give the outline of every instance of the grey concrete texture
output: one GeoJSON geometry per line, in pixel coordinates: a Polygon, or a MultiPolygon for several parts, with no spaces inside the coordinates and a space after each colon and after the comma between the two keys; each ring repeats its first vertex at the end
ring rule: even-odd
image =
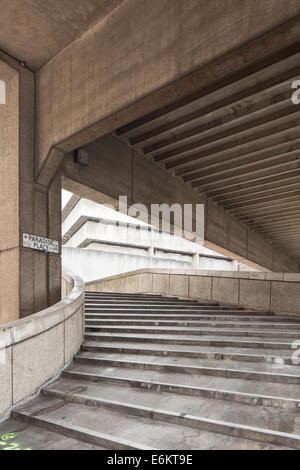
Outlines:
{"type": "Polygon", "coordinates": [[[210,399],[192,396],[179,396],[165,392],[141,390],[133,388],[127,388],[125,397],[124,387],[115,385],[88,383],[83,384],[81,389],[75,390],[73,381],[69,379],[64,379],[46,388],[42,393],[46,396],[54,398],[63,398],[62,394],[69,393],[71,403],[73,398],[84,401],[86,396],[99,401],[101,406],[101,400],[117,402],[121,405],[122,402],[153,408],[163,409],[167,411],[171,411],[184,412],[194,416],[208,416],[213,419],[221,419],[224,421],[238,422],[243,416],[243,424],[257,426],[258,421],[260,426],[266,428],[271,427],[279,431],[294,432],[295,420],[297,424],[297,410],[280,410],[277,415],[271,407],[261,407],[261,405],[256,405],[254,414],[252,405],[238,404],[237,402],[225,403],[221,400],[211,398],[210,399]]]}
{"type": "Polygon", "coordinates": [[[0,417],[5,416],[13,406],[27,399],[38,391],[41,386],[58,375],[63,367],[68,364],[81,345],[84,333],[84,315],[83,311],[84,295],[84,284],[81,279],[69,273],[66,278],[69,283],[72,276],[73,288],[69,295],[56,305],[35,314],[28,318],[9,323],[0,328],[0,380],[3,397],[0,404],[0,417]]]}
{"type": "Polygon", "coordinates": [[[3,163],[0,173],[0,219],[1,223],[0,248],[0,324],[10,322],[42,310],[58,302],[60,298],[60,286],[61,278],[59,258],[22,247],[22,233],[28,233],[60,240],[60,221],[61,213],[59,192],[61,188],[61,175],[53,176],[51,184],[47,187],[37,184],[34,178],[35,150],[35,100],[35,79],[34,74],[13,59],[0,52],[1,71],[4,63],[10,71],[10,77],[6,85],[7,105],[1,107],[0,120],[5,131],[0,144],[3,163]]]}
{"type": "Polygon", "coordinates": [[[57,0],[47,3],[42,0],[30,0],[25,2],[18,0],[11,0],[8,4],[1,1],[1,27],[0,42],[2,46],[9,54],[22,60],[31,68],[38,70],[54,56],[84,32],[96,22],[101,20],[122,2],[122,0],[84,0],[57,0]],[[12,23],[14,24],[14,33],[10,27],[12,23]]]}
{"type": "Polygon", "coordinates": [[[189,304],[195,306],[198,302],[147,294],[86,292],[86,309],[98,303],[98,313],[86,313],[86,329],[85,340],[74,360],[58,380],[44,387],[39,397],[17,408],[13,413],[14,423],[26,423],[30,431],[36,426],[78,440],[78,450],[85,443],[112,449],[279,449],[300,449],[299,422],[300,404],[297,389],[300,379],[299,370],[291,359],[293,334],[300,334],[300,317],[285,315],[281,317],[268,312],[244,309],[214,302],[199,302],[197,313],[189,314],[189,304]],[[190,335],[193,328],[189,323],[191,315],[201,320],[204,306],[206,315],[214,326],[212,336],[208,337],[212,344],[191,344],[192,340],[201,341],[200,332],[190,335]],[[152,326],[158,327],[154,312],[159,312],[163,303],[167,306],[178,304],[178,308],[165,314],[164,332],[152,332],[152,326]],[[255,333],[255,347],[249,347],[248,339],[249,330],[241,330],[242,326],[250,324],[254,327],[257,323],[261,326],[255,333]],[[129,322],[143,322],[142,332],[129,333],[126,326],[128,314],[134,319],[129,322]],[[222,318],[220,325],[232,324],[229,338],[219,329],[218,318],[222,318]],[[98,329],[98,322],[108,327],[107,333],[89,333],[93,325],[98,329]],[[135,319],[138,306],[144,305],[143,321],[135,319]],[[104,313],[101,308],[110,304],[114,313],[104,313]],[[111,322],[121,330],[117,338],[111,322]],[[131,313],[123,313],[124,301],[131,313]],[[173,335],[174,328],[182,330],[180,335],[173,335]],[[184,344],[177,343],[177,338],[183,338],[184,344]],[[264,338],[271,331],[275,337],[264,338]],[[164,343],[164,338],[170,338],[170,343],[164,343]],[[242,336],[236,337],[238,331],[242,336]]]}
{"type": "MultiPolygon", "coordinates": [[[[192,431],[190,427],[162,422],[140,416],[136,417],[127,413],[121,414],[119,409],[115,410],[101,409],[101,420],[95,420],[95,408],[90,408],[80,404],[70,404],[61,400],[44,398],[29,407],[21,409],[22,419],[32,423],[46,425],[53,430],[61,429],[63,433],[72,433],[75,428],[83,440],[103,442],[103,428],[106,432],[106,437],[116,444],[111,447],[119,450],[124,449],[162,449],[175,450],[216,448],[221,449],[231,448],[242,449],[275,449],[276,446],[264,443],[259,443],[206,431],[192,431]],[[38,416],[44,408],[50,408],[54,411],[48,412],[46,417],[38,416]]],[[[15,412],[14,416],[21,418],[15,412]]]]}
{"type": "Polygon", "coordinates": [[[144,0],[137,5],[135,0],[125,2],[109,16],[59,54],[38,73],[39,103],[39,168],[41,166],[52,145],[56,144],[134,102],[180,77],[268,31],[298,14],[300,5],[295,1],[291,0],[283,7],[280,0],[273,0],[271,4],[264,1],[243,3],[233,0],[221,10],[218,2],[204,2],[200,0],[189,0],[183,3],[179,0],[172,1],[164,0],[144,0]],[[159,57],[152,52],[160,49],[162,41],[165,45],[159,57]],[[110,83],[113,93],[106,94],[106,83],[110,83]],[[73,88],[67,87],[71,76],[75,82],[73,88]],[[56,96],[52,106],[48,106],[50,96],[56,96]],[[145,43],[140,39],[146,36],[152,39],[145,43]],[[101,44],[101,60],[95,60],[99,55],[99,44],[101,44]],[[65,113],[56,112],[60,106],[64,107],[65,113]],[[140,57],[141,43],[143,50],[143,61],[140,57]],[[112,30],[116,31],[113,37],[108,32],[112,30]],[[77,103],[76,109],[70,103],[77,103]],[[123,74],[118,73],[122,66],[123,74]],[[83,95],[88,101],[82,100],[83,95]],[[51,90],[57,90],[54,95],[51,90]]]}
{"type": "Polygon", "coordinates": [[[65,437],[54,432],[49,431],[36,426],[31,426],[25,423],[17,422],[11,419],[0,424],[0,445],[2,450],[18,450],[22,451],[45,450],[53,450],[57,451],[64,450],[109,450],[105,448],[91,444],[86,444],[81,441],[69,437],[65,437]]]}

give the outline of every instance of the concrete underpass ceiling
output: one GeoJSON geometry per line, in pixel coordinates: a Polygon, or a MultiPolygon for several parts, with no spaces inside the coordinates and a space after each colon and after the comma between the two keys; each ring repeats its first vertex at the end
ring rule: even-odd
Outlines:
{"type": "Polygon", "coordinates": [[[274,245],[299,259],[300,253],[300,106],[292,103],[292,82],[300,77],[300,43],[288,49],[234,75],[225,77],[216,84],[184,98],[116,130],[117,136],[168,172],[181,179],[201,194],[247,225],[264,238],[272,241],[274,245]]]}
{"type": "Polygon", "coordinates": [[[123,0],[16,0],[0,0],[0,49],[19,60],[24,62],[33,70],[37,70],[95,23],[105,17],[108,13],[121,4],[123,0]]]}

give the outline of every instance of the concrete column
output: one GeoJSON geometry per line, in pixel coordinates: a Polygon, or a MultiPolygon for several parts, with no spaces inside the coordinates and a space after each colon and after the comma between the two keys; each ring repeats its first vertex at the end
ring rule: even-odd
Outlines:
{"type": "Polygon", "coordinates": [[[0,60],[0,80],[4,80],[6,84],[6,105],[0,105],[0,152],[1,156],[0,173],[0,325],[32,314],[57,302],[60,298],[61,263],[59,255],[51,255],[22,247],[22,236],[24,232],[55,239],[60,241],[61,213],[61,178],[59,174],[55,176],[50,185],[46,187],[35,183],[35,87],[34,74],[8,58],[5,62],[0,60]]]}
{"type": "Polygon", "coordinates": [[[148,255],[149,257],[153,257],[154,255],[154,247],[152,246],[151,245],[148,249],[148,255]]]}

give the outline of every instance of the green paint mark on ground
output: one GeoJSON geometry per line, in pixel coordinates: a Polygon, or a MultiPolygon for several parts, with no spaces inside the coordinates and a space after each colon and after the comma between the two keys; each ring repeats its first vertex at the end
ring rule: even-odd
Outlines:
{"type": "Polygon", "coordinates": [[[22,448],[19,442],[10,442],[17,437],[17,433],[8,433],[3,435],[0,438],[0,449],[3,450],[32,450],[32,449],[28,447],[26,448],[22,448]]]}

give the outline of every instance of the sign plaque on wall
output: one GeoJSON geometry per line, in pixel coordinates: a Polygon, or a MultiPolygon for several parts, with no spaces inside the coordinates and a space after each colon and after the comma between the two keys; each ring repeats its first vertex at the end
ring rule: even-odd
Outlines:
{"type": "Polygon", "coordinates": [[[23,234],[23,247],[32,249],[40,251],[42,251],[45,253],[54,253],[59,254],[59,242],[54,240],[42,237],[35,235],[24,233],[23,234]]]}

